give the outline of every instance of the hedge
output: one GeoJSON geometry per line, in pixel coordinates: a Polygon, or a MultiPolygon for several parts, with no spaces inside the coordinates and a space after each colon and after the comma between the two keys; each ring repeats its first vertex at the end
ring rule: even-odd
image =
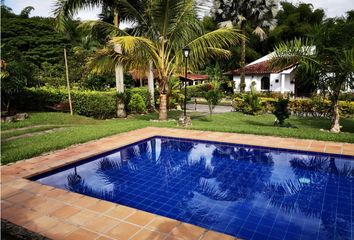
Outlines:
{"type": "Polygon", "coordinates": [[[189,99],[193,97],[204,97],[204,94],[206,90],[207,84],[199,84],[201,85],[188,86],[187,89],[187,99],[189,99]]]}
{"type": "MultiPolygon", "coordinates": [[[[115,117],[116,115],[117,94],[114,90],[110,91],[92,91],[72,90],[71,93],[73,105],[73,109],[76,114],[102,119],[111,118],[115,117]]],[[[62,111],[69,111],[67,89],[60,89],[44,87],[41,88],[25,88],[13,103],[18,109],[26,110],[39,111],[53,110],[62,111]]],[[[141,96],[148,107],[149,103],[149,94],[147,88],[134,88],[132,89],[126,89],[125,94],[125,99],[126,105],[130,102],[131,95],[137,94],[141,96]]]]}
{"type": "MultiPolygon", "coordinates": [[[[303,99],[291,99],[289,102],[289,109],[291,113],[297,116],[304,117],[317,117],[326,118],[330,117],[332,113],[331,103],[329,100],[319,101],[321,100],[303,99]]],[[[347,117],[354,117],[354,102],[340,101],[339,106],[342,116],[347,117]]],[[[274,103],[278,100],[275,98],[260,98],[261,108],[262,108],[262,112],[267,113],[271,113],[274,109],[274,103]]],[[[242,98],[237,98],[237,97],[233,99],[232,105],[235,111],[243,112],[247,112],[247,107],[245,103],[242,98]]]]}

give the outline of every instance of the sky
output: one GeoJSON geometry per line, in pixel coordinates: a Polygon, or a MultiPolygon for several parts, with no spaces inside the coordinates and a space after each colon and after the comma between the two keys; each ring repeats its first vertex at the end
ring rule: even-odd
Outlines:
{"type": "MultiPolygon", "coordinates": [[[[36,9],[31,12],[31,16],[41,16],[46,17],[51,16],[51,11],[52,11],[55,0],[5,0],[5,5],[9,6],[17,14],[21,12],[21,10],[27,6],[32,6],[36,9]]],[[[354,9],[354,0],[302,0],[301,2],[304,2],[313,4],[315,8],[321,8],[325,10],[327,17],[337,17],[345,15],[346,11],[354,9]]],[[[97,9],[88,9],[82,10],[76,15],[82,20],[90,20],[97,19],[97,15],[100,11],[96,8],[97,9]]],[[[288,2],[292,2],[296,3],[300,2],[299,0],[287,0],[288,2]]]]}

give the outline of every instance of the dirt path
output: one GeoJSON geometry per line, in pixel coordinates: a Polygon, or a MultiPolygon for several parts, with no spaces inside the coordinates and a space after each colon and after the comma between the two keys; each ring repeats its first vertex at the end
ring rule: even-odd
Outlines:
{"type": "MultiPolygon", "coordinates": [[[[195,106],[194,104],[187,104],[187,110],[191,111],[204,113],[208,113],[209,111],[208,105],[202,104],[198,104],[195,106]],[[196,110],[195,108],[196,107],[196,110]]],[[[225,113],[230,112],[234,109],[230,106],[226,106],[218,105],[214,107],[213,113],[225,113]]]]}
{"type": "MultiPolygon", "coordinates": [[[[59,128],[55,128],[47,130],[41,131],[30,133],[28,133],[16,136],[10,137],[6,139],[3,140],[3,142],[24,138],[30,137],[38,135],[41,135],[54,132],[61,131],[66,129],[69,127],[61,127],[59,128]]],[[[28,128],[21,128],[24,129],[30,129],[28,128]]]]}
{"type": "Polygon", "coordinates": [[[43,124],[41,125],[33,125],[26,127],[18,128],[14,128],[6,130],[3,130],[0,132],[4,133],[17,131],[31,129],[36,128],[47,127],[51,127],[51,126],[55,127],[59,125],[47,124],[43,124]]]}

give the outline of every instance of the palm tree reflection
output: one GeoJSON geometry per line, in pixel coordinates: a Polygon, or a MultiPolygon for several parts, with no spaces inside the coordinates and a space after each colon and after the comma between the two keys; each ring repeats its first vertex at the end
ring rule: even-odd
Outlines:
{"type": "Polygon", "coordinates": [[[82,179],[80,175],[79,176],[77,172],[77,168],[75,165],[74,169],[74,173],[68,175],[68,185],[74,186],[72,185],[80,184],[82,179]]]}
{"type": "Polygon", "coordinates": [[[350,231],[352,222],[350,210],[352,202],[350,196],[353,182],[354,170],[350,161],[343,163],[339,167],[334,157],[322,157],[318,156],[308,158],[295,158],[290,161],[290,164],[294,173],[298,180],[289,180],[277,183],[269,183],[265,192],[272,206],[279,208],[288,213],[301,213],[307,216],[319,219],[321,220],[321,228],[330,238],[341,239],[350,239],[350,231]],[[301,179],[309,179],[302,183],[301,179]]]}
{"type": "Polygon", "coordinates": [[[102,182],[110,186],[110,190],[92,184],[88,185],[75,168],[73,173],[68,175],[67,183],[69,190],[120,203],[129,205],[133,199],[151,206],[158,203],[157,209],[165,204],[173,207],[174,216],[179,216],[185,219],[202,218],[204,223],[216,223],[217,219],[204,198],[216,205],[226,203],[237,203],[243,201],[249,203],[260,197],[269,201],[270,205],[287,213],[295,214],[300,212],[306,216],[321,219],[323,229],[337,239],[348,237],[346,230],[351,228],[351,214],[344,209],[351,209],[350,193],[353,182],[354,170],[351,164],[338,164],[335,158],[317,156],[309,158],[305,156],[294,158],[289,162],[294,176],[275,182],[271,180],[274,169],[274,153],[264,149],[206,144],[160,138],[149,140],[127,148],[97,161],[96,174],[102,182]],[[331,195],[335,186],[338,196],[331,195]],[[337,208],[337,197],[343,205],[337,208]],[[143,192],[138,196],[139,191],[143,192]]]}

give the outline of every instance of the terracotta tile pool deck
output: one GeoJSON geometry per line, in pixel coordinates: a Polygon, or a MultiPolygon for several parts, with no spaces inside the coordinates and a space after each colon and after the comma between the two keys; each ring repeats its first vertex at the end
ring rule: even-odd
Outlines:
{"type": "Polygon", "coordinates": [[[51,239],[102,239],[163,240],[183,239],[194,240],[223,240],[236,238],[178,221],[117,204],[40,184],[26,179],[32,176],[58,168],[74,162],[154,136],[164,136],[232,143],[318,152],[349,155],[354,156],[354,144],[309,140],[228,133],[149,127],[116,135],[79,145],[74,146],[45,155],[17,162],[13,164],[1,166],[1,218],[9,222],[51,239]]]}

